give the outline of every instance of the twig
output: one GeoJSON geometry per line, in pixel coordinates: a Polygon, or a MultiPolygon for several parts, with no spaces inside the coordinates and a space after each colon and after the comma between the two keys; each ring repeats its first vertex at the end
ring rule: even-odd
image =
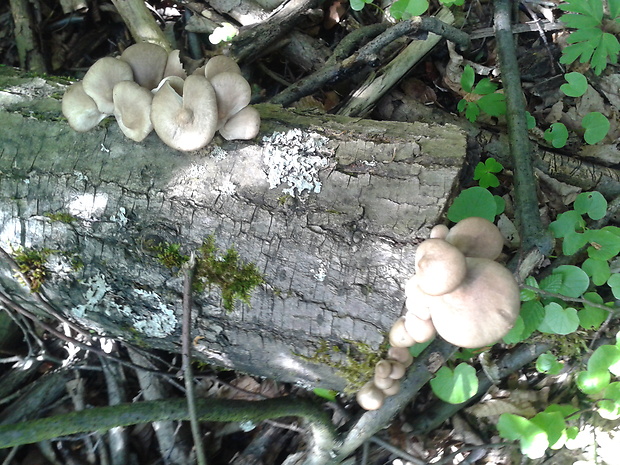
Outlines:
{"type": "Polygon", "coordinates": [[[552,250],[552,241],[550,235],[546,233],[541,221],[538,207],[537,186],[534,176],[530,142],[527,128],[525,102],[521,85],[515,45],[511,29],[511,9],[514,3],[509,0],[494,0],[496,37],[499,51],[499,59],[507,110],[507,124],[511,156],[514,170],[515,215],[519,229],[522,247],[522,252],[526,253],[532,249],[537,249],[546,255],[552,250]]]}
{"type": "Polygon", "coordinates": [[[598,304],[583,298],[575,298],[566,296],[562,294],[550,292],[539,288],[523,284],[519,286],[523,289],[532,291],[542,295],[560,299],[569,302],[577,302],[591,307],[600,309],[612,313],[617,312],[620,308],[618,307],[608,307],[602,304],[598,304]]]}
{"type": "Polygon", "coordinates": [[[420,459],[415,457],[408,453],[377,437],[374,436],[369,439],[369,442],[372,442],[398,457],[414,464],[415,465],[426,465],[426,462],[420,459]]]}
{"type": "Polygon", "coordinates": [[[156,44],[164,48],[167,52],[171,52],[171,45],[155,21],[143,0],[111,0],[123,19],[133,38],[137,42],[144,42],[156,44]]]}
{"type": "Polygon", "coordinates": [[[195,253],[191,253],[189,260],[183,266],[184,281],[183,296],[182,340],[182,364],[184,375],[184,380],[186,391],[186,396],[192,434],[196,451],[197,461],[199,465],[207,465],[207,461],[198,420],[194,387],[194,381],[191,358],[191,322],[192,300],[192,287],[196,263],[195,253]]]}

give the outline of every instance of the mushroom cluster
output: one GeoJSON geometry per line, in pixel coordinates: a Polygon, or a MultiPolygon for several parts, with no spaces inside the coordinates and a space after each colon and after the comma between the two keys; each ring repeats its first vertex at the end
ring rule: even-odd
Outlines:
{"type": "Polygon", "coordinates": [[[254,138],[259,133],[260,119],[258,111],[249,105],[251,97],[250,85],[241,74],[239,67],[232,59],[222,56],[213,57],[193,74],[187,77],[180,61],[178,49],[168,54],[160,45],[141,43],[128,47],[119,58],[106,57],[99,60],[89,69],[82,81],[72,85],[66,92],[62,101],[62,112],[74,130],[84,132],[93,128],[107,116],[114,115],[120,128],[126,137],[140,143],[153,129],[163,142],[175,149],[185,151],[197,150],[207,145],[218,131],[227,140],[246,140],[254,138]]]}
{"type": "MultiPolygon", "coordinates": [[[[503,235],[492,222],[477,216],[462,220],[450,229],[442,225],[432,228],[430,237],[418,246],[415,259],[415,274],[405,284],[406,304],[406,314],[395,322],[389,333],[389,340],[393,350],[406,351],[416,343],[427,342],[437,334],[449,343],[466,348],[480,348],[495,343],[508,333],[516,321],[520,308],[520,293],[518,284],[509,270],[495,260],[500,256],[503,246],[503,235]]],[[[381,362],[376,366],[375,377],[357,393],[358,403],[368,411],[381,407],[385,397],[393,394],[391,387],[380,381],[386,369],[378,367],[381,362]]],[[[388,352],[388,363],[395,363],[391,360],[388,352]]]]}

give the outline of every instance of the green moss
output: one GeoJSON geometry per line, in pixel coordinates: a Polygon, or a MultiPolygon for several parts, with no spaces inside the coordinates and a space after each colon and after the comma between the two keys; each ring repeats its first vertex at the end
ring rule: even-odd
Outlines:
{"type": "Polygon", "coordinates": [[[381,359],[385,357],[389,344],[386,342],[380,346],[379,350],[374,349],[367,344],[357,341],[345,340],[346,345],[344,349],[331,344],[321,339],[319,347],[313,356],[309,357],[297,354],[302,359],[312,363],[326,365],[334,369],[338,375],[346,381],[347,385],[343,392],[348,395],[355,393],[369,380],[373,377],[375,366],[381,359]],[[335,360],[340,357],[343,360],[335,360]]]}
{"type": "Polygon", "coordinates": [[[251,291],[265,281],[254,264],[244,263],[239,259],[238,252],[233,248],[229,248],[224,255],[220,256],[213,236],[208,236],[200,247],[196,258],[195,287],[197,291],[202,292],[206,285],[217,285],[221,290],[224,308],[228,311],[232,311],[236,300],[249,304],[251,291]]]}
{"type": "Polygon", "coordinates": [[[33,248],[22,248],[15,250],[13,257],[18,266],[19,270],[29,281],[31,292],[38,292],[42,284],[49,278],[50,272],[46,265],[46,261],[53,250],[47,249],[38,250],[33,248]]]}
{"type": "Polygon", "coordinates": [[[68,213],[64,212],[59,212],[53,213],[47,212],[42,215],[48,218],[53,222],[59,222],[67,224],[70,224],[76,221],[77,219],[76,217],[68,213]]]}
{"type": "Polygon", "coordinates": [[[165,242],[155,245],[153,250],[157,253],[156,257],[159,262],[168,268],[179,268],[189,260],[189,256],[185,255],[180,252],[181,245],[165,242]]]}

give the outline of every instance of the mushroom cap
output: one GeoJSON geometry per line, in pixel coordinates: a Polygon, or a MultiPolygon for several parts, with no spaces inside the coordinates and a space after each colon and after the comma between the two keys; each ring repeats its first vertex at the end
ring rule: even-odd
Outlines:
{"type": "Polygon", "coordinates": [[[447,226],[442,224],[438,224],[431,229],[429,237],[434,238],[445,239],[448,234],[449,230],[447,226]]]}
{"type": "Polygon", "coordinates": [[[69,124],[75,131],[82,132],[88,131],[97,125],[107,115],[100,112],[95,101],[85,93],[81,82],[77,82],[70,86],[65,92],[62,99],[62,113],[67,119],[69,124]]]}
{"type": "Polygon", "coordinates": [[[389,377],[384,378],[379,376],[375,373],[373,381],[376,387],[377,387],[382,390],[388,389],[389,388],[394,384],[395,380],[389,377]]]}
{"type": "Polygon", "coordinates": [[[375,366],[375,376],[382,378],[388,378],[390,375],[392,371],[392,367],[389,360],[380,360],[375,366]]]}
{"type": "Polygon", "coordinates": [[[393,384],[388,388],[387,389],[383,389],[382,391],[385,396],[392,396],[397,394],[400,390],[400,382],[399,380],[395,380],[393,384]]]}
{"type": "Polygon", "coordinates": [[[427,320],[431,318],[430,313],[431,307],[433,304],[433,297],[421,291],[417,284],[419,276],[414,274],[405,284],[406,306],[408,314],[413,314],[417,317],[423,320],[427,320]]]}
{"type": "Polygon", "coordinates": [[[385,399],[385,394],[375,385],[373,381],[370,381],[365,384],[362,387],[358,392],[356,396],[356,400],[361,407],[366,410],[376,410],[380,408],[383,404],[385,399]]]}
{"type": "Polygon", "coordinates": [[[397,347],[390,347],[387,354],[388,359],[397,361],[405,366],[405,368],[409,367],[413,361],[413,357],[407,348],[397,347]]]}
{"type": "Polygon", "coordinates": [[[180,60],[180,50],[176,49],[178,50],[173,50],[169,53],[163,75],[164,78],[170,76],[176,76],[182,79],[186,79],[187,74],[180,60]]]}
{"type": "Polygon", "coordinates": [[[405,365],[399,362],[395,361],[390,361],[391,369],[391,371],[389,377],[395,380],[401,379],[405,374],[406,370],[406,369],[405,365]]]}
{"type": "Polygon", "coordinates": [[[490,221],[484,218],[478,217],[470,217],[462,220],[455,224],[449,231],[445,240],[456,247],[467,257],[486,258],[492,260],[496,260],[502,252],[504,241],[502,234],[498,227],[490,221]]]}
{"type": "Polygon", "coordinates": [[[389,333],[389,341],[392,346],[397,347],[409,347],[413,346],[416,342],[406,330],[404,324],[404,317],[399,317],[393,325],[389,333]]]}
{"type": "Polygon", "coordinates": [[[149,90],[154,89],[162,79],[164,75],[164,70],[168,60],[168,54],[164,48],[158,45],[151,43],[142,42],[130,46],[121,53],[120,59],[129,64],[133,72],[135,82],[149,90]]]}
{"type": "Polygon", "coordinates": [[[432,320],[428,319],[427,320],[418,318],[415,314],[408,312],[405,316],[404,327],[408,334],[418,343],[423,343],[432,339],[436,333],[432,320]]]}
{"type": "Polygon", "coordinates": [[[169,82],[165,81],[153,97],[151,112],[151,119],[155,131],[164,143],[177,150],[189,151],[199,149],[207,145],[213,138],[217,125],[217,102],[213,88],[207,79],[198,75],[191,75],[184,82],[182,97],[173,88],[169,82]]]}
{"type": "Polygon", "coordinates": [[[252,139],[258,135],[260,128],[260,113],[253,107],[247,106],[227,120],[225,124],[219,130],[220,135],[227,140],[247,140],[252,139]]]}
{"type": "Polygon", "coordinates": [[[445,294],[455,289],[461,282],[464,278],[466,273],[466,265],[464,255],[454,246],[442,239],[435,238],[428,239],[421,243],[416,250],[415,265],[418,287],[425,293],[433,296],[445,294]]]}
{"type": "Polygon", "coordinates": [[[120,128],[125,136],[137,142],[141,141],[152,131],[153,127],[150,117],[151,106],[153,95],[149,90],[132,81],[121,81],[113,88],[114,115],[120,128]]]}
{"type": "Polygon", "coordinates": [[[507,334],[513,326],[520,311],[520,294],[519,287],[511,272],[499,263],[484,258],[467,258],[467,275],[459,287],[450,293],[434,297],[436,303],[431,310],[431,317],[438,334],[447,341],[458,346],[468,348],[478,348],[493,344],[507,334]]]}
{"type": "Polygon", "coordinates": [[[228,72],[222,72],[209,79],[217,97],[217,102],[219,121],[218,128],[223,126],[226,121],[250,103],[251,97],[251,88],[248,82],[240,74],[228,72]]]}
{"type": "Polygon", "coordinates": [[[235,73],[240,75],[241,73],[240,67],[238,65],[234,60],[226,56],[222,55],[218,55],[213,57],[208,60],[204,67],[204,73],[206,78],[210,80],[211,79],[218,74],[225,72],[230,72],[235,73]]]}
{"type": "Polygon", "coordinates": [[[113,94],[113,88],[119,82],[127,80],[129,81],[133,80],[133,72],[131,66],[124,61],[111,57],[105,57],[100,59],[92,65],[85,75],[82,82],[83,88],[86,94],[90,96],[95,102],[100,112],[108,115],[114,113],[113,94]]]}

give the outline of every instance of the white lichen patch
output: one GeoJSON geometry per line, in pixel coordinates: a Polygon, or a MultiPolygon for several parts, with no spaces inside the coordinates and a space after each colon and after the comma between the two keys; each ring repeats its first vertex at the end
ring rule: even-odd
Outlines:
{"type": "Polygon", "coordinates": [[[108,195],[105,193],[86,193],[73,196],[67,206],[69,213],[74,216],[87,222],[97,221],[103,214],[108,202],[108,195]]]}
{"type": "Polygon", "coordinates": [[[263,159],[267,177],[271,190],[283,184],[290,186],[283,189],[283,193],[298,197],[306,191],[313,193],[320,193],[322,185],[319,176],[319,171],[328,166],[329,162],[327,156],[333,153],[327,146],[328,139],[316,133],[305,132],[298,129],[293,129],[285,133],[277,132],[263,138],[263,159]]]}
{"type": "Polygon", "coordinates": [[[224,195],[229,196],[235,194],[237,187],[230,179],[224,179],[219,186],[215,187],[215,192],[224,195]]]}
{"type": "Polygon", "coordinates": [[[210,156],[217,162],[224,160],[228,155],[228,152],[219,146],[214,146],[212,150],[211,151],[210,156]]]}
{"type": "Polygon", "coordinates": [[[138,289],[132,291],[142,299],[143,304],[154,307],[156,310],[146,315],[137,315],[133,313],[129,315],[132,319],[134,328],[149,337],[162,338],[173,333],[177,323],[177,319],[173,309],[169,308],[161,299],[159,295],[155,293],[138,289]]]}
{"type": "Polygon", "coordinates": [[[128,219],[126,215],[126,210],[124,207],[120,207],[118,212],[110,217],[111,221],[116,223],[120,228],[125,227],[128,221],[128,219]]]}
{"type": "Polygon", "coordinates": [[[94,311],[96,307],[100,304],[105,294],[110,290],[103,275],[97,275],[90,278],[82,283],[87,286],[84,296],[86,302],[71,309],[71,313],[78,318],[84,318],[86,313],[94,311]]]}
{"type": "Polygon", "coordinates": [[[327,266],[324,260],[319,260],[319,263],[317,271],[313,268],[310,270],[313,274],[314,277],[317,281],[322,282],[324,281],[327,275],[327,266]]]}

